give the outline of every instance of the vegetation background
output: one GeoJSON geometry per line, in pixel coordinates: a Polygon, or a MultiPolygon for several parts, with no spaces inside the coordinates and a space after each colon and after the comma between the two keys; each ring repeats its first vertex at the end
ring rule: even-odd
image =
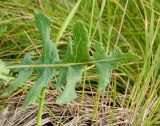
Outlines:
{"type": "MultiPolygon", "coordinates": [[[[58,41],[58,48],[62,50],[65,49],[68,35],[72,36],[72,30],[73,26],[77,20],[82,20],[88,30],[89,39],[92,45],[96,42],[102,42],[108,54],[116,47],[120,47],[124,52],[130,50],[140,56],[142,60],[122,64],[117,69],[112,71],[111,77],[111,81],[106,90],[97,95],[96,87],[95,89],[99,77],[94,73],[88,71],[96,68],[93,66],[87,67],[88,70],[84,76],[85,88],[78,84],[77,88],[78,98],[72,102],[66,105],[60,106],[55,103],[55,99],[60,94],[55,89],[56,77],[50,83],[50,87],[46,94],[44,110],[43,114],[42,125],[79,126],[92,126],[96,125],[103,126],[107,125],[124,126],[145,126],[160,125],[160,90],[159,92],[160,84],[160,47],[159,26],[160,5],[158,0],[0,0],[0,59],[9,64],[16,64],[21,62],[23,57],[26,52],[35,51],[36,53],[35,59],[41,55],[42,46],[40,36],[36,26],[33,14],[35,9],[44,13],[53,20],[51,38],[53,42],[58,41]],[[77,8],[73,10],[77,3],[80,3],[77,8]]],[[[22,88],[21,88],[7,97],[1,97],[0,102],[0,107],[1,111],[0,116],[0,124],[7,126],[30,126],[35,125],[37,116],[37,103],[33,104],[26,109],[20,109],[25,97],[25,96],[35,80],[35,76],[33,75],[22,88]]],[[[1,82],[0,89],[2,91],[7,87],[8,83],[1,82]]],[[[16,77],[16,73],[12,73],[14,78],[16,77]]],[[[92,47],[93,54],[95,53],[92,47]]],[[[59,53],[63,56],[62,52],[59,53]]]]}

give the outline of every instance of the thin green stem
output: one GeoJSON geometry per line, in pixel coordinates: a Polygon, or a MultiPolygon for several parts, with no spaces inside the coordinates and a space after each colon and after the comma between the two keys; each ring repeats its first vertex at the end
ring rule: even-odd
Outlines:
{"type": "Polygon", "coordinates": [[[120,35],[124,21],[124,19],[125,17],[128,4],[128,0],[127,0],[125,5],[124,12],[122,16],[122,18],[118,32],[117,38],[115,43],[115,47],[117,47],[120,36],[120,35]]]}
{"type": "Polygon", "coordinates": [[[86,73],[86,67],[85,65],[84,72],[84,76],[82,86],[82,94],[81,105],[81,109],[80,110],[84,109],[83,108],[84,103],[84,99],[85,93],[84,94],[85,90],[85,85],[86,73]]]}
{"type": "Polygon", "coordinates": [[[60,119],[59,118],[59,117],[54,114],[55,113],[51,111],[50,108],[45,105],[44,104],[44,109],[49,112],[49,114],[57,120],[57,125],[64,126],[60,119]]]}
{"type": "Polygon", "coordinates": [[[95,119],[96,121],[95,125],[98,126],[98,111],[99,107],[100,99],[101,92],[99,91],[96,92],[95,101],[94,108],[92,117],[92,121],[93,123],[95,119]]]}
{"type": "Polygon", "coordinates": [[[44,88],[46,87],[42,88],[41,93],[41,98],[40,98],[38,111],[37,122],[36,126],[40,126],[41,125],[42,115],[44,102],[45,94],[46,88],[44,88]]]}
{"type": "Polygon", "coordinates": [[[110,126],[113,126],[113,124],[115,116],[115,112],[116,100],[116,93],[117,95],[116,88],[117,84],[116,83],[116,78],[114,78],[113,82],[114,80],[113,89],[113,106],[111,116],[110,122],[110,126]]]}
{"type": "Polygon", "coordinates": [[[95,6],[95,0],[93,0],[92,6],[92,10],[90,22],[89,33],[89,39],[91,36],[91,32],[93,24],[93,18],[95,6]]]}

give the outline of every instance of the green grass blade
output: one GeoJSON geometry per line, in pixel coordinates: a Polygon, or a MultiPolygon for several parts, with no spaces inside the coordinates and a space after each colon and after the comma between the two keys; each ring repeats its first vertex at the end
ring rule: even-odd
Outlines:
{"type": "Polygon", "coordinates": [[[62,25],[59,32],[58,33],[56,40],[57,43],[61,37],[69,24],[71,20],[75,14],[81,2],[81,0],[78,0],[74,7],[69,14],[62,25]]]}

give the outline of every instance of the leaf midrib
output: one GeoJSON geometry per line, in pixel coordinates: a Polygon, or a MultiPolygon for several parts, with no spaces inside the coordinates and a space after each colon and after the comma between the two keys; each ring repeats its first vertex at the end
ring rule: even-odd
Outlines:
{"type": "Polygon", "coordinates": [[[125,59],[130,60],[131,59],[135,59],[135,57],[130,57],[124,56],[126,57],[113,58],[101,60],[92,61],[79,63],[72,63],[58,64],[27,64],[29,65],[26,64],[22,65],[24,64],[20,65],[17,65],[5,66],[9,69],[16,68],[20,68],[35,67],[41,67],[39,68],[44,67],[65,67],[78,65],[93,64],[103,62],[108,62],[112,61],[125,59]]]}

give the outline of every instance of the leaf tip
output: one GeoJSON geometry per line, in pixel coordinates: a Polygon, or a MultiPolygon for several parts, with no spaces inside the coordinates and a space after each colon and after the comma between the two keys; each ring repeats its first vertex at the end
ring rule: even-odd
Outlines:
{"type": "Polygon", "coordinates": [[[67,104],[68,103],[72,101],[77,98],[77,97],[76,93],[75,95],[63,97],[59,96],[56,101],[56,104],[61,105],[67,104]]]}

